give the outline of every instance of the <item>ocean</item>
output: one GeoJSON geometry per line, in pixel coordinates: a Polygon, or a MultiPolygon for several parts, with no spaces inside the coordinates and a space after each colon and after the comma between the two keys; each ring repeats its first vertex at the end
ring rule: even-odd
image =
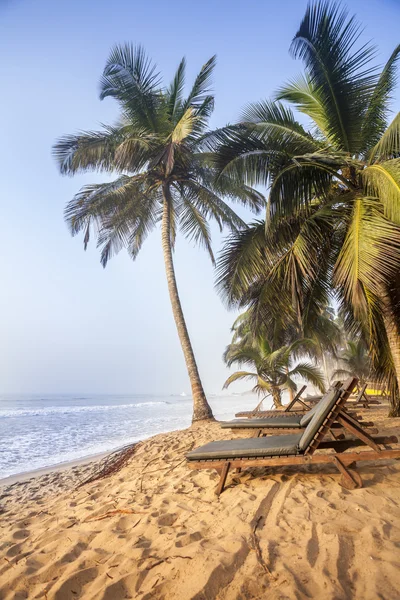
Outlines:
{"type": "MultiPolygon", "coordinates": [[[[0,479],[29,471],[83,458],[95,454],[112,450],[157,434],[187,427],[191,423],[192,403],[191,397],[140,395],[45,395],[0,395],[0,479]]],[[[234,417],[235,412],[253,409],[257,403],[257,396],[249,395],[215,396],[208,397],[216,418],[226,420],[234,417]]]]}

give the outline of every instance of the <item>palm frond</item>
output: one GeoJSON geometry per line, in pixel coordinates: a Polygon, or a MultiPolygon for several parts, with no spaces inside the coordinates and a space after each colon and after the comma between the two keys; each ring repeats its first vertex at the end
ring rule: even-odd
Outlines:
{"type": "Polygon", "coordinates": [[[280,170],[278,174],[274,179],[270,189],[269,200],[269,210],[267,216],[267,222],[274,218],[286,215],[291,215],[303,206],[307,207],[318,197],[327,197],[333,178],[333,174],[330,168],[311,160],[307,161],[296,160],[280,170]]]}
{"type": "Polygon", "coordinates": [[[188,179],[175,186],[181,195],[188,200],[208,219],[215,219],[221,231],[225,225],[231,230],[237,230],[246,227],[245,223],[227,203],[223,200],[211,189],[207,186],[205,181],[203,184],[200,178],[188,179]]]}
{"type": "Polygon", "coordinates": [[[394,118],[390,124],[384,132],[379,140],[369,153],[370,164],[375,161],[380,161],[400,156],[400,111],[394,118]]]}
{"type": "Polygon", "coordinates": [[[206,249],[211,259],[213,265],[215,265],[215,260],[211,245],[211,239],[210,228],[206,219],[199,209],[195,206],[193,202],[183,199],[181,205],[179,225],[183,235],[206,249]]]}
{"type": "Polygon", "coordinates": [[[100,83],[100,98],[113,97],[119,102],[122,108],[136,125],[147,128],[151,131],[157,131],[158,118],[157,109],[160,99],[159,87],[161,82],[159,74],[141,46],[135,47],[131,44],[115,45],[106,63],[100,83]]]}
{"type": "Polygon", "coordinates": [[[368,298],[379,297],[381,286],[393,277],[400,267],[400,227],[386,219],[382,213],[380,202],[373,198],[364,197],[355,199],[351,209],[343,217],[347,222],[347,232],[335,266],[334,280],[337,285],[342,288],[345,297],[360,315],[367,310],[368,298]]]}
{"type": "Polygon", "coordinates": [[[120,206],[123,202],[131,197],[132,185],[136,188],[136,182],[126,175],[123,175],[115,181],[103,184],[91,184],[83,187],[66,206],[64,214],[66,221],[70,228],[72,235],[74,235],[86,228],[88,220],[100,218],[103,215],[109,214],[114,208],[114,201],[120,206]]]}
{"type": "Polygon", "coordinates": [[[387,218],[395,223],[400,224],[400,158],[373,164],[364,169],[362,173],[363,180],[367,194],[379,198],[384,208],[384,213],[387,218]]]}
{"type": "Polygon", "coordinates": [[[354,47],[360,35],[360,29],[354,18],[348,18],[348,13],[337,4],[327,1],[320,1],[309,5],[299,29],[292,42],[291,51],[295,58],[299,58],[304,61],[307,74],[313,88],[317,90],[329,121],[326,129],[329,139],[335,146],[351,153],[357,152],[361,144],[361,134],[362,120],[369,102],[373,88],[376,82],[376,70],[369,65],[375,50],[369,45],[365,45],[356,50],[354,47]]]}
{"type": "Polygon", "coordinates": [[[251,132],[257,134],[259,138],[265,142],[270,142],[274,139],[279,140],[281,144],[289,144],[294,141],[297,144],[296,149],[298,154],[315,151],[320,147],[318,141],[313,138],[295,118],[293,112],[278,101],[272,102],[265,100],[257,103],[250,104],[242,111],[241,120],[242,125],[248,126],[251,132]]]}
{"type": "Polygon", "coordinates": [[[87,170],[112,171],[114,167],[115,152],[118,145],[123,139],[119,132],[109,128],[98,132],[92,131],[84,132],[74,135],[67,135],[60,138],[53,147],[53,154],[58,164],[61,174],[73,174],[87,170]]]}
{"type": "Polygon", "coordinates": [[[223,386],[223,390],[224,389],[228,388],[230,384],[238,380],[243,379],[249,379],[258,378],[257,373],[255,373],[244,371],[238,371],[229,376],[225,382],[223,386]]]}
{"type": "Polygon", "coordinates": [[[352,376],[354,376],[354,372],[348,369],[341,368],[343,369],[337,369],[332,373],[331,377],[331,381],[340,380],[352,376]]]}
{"type": "Polygon", "coordinates": [[[315,366],[310,363],[304,362],[297,364],[289,373],[291,377],[295,376],[299,376],[306,381],[318,388],[321,392],[325,391],[324,379],[322,374],[320,370],[315,366]]]}
{"type": "Polygon", "coordinates": [[[250,185],[269,185],[271,178],[290,162],[293,157],[315,152],[321,149],[321,143],[312,137],[295,119],[292,112],[281,103],[265,101],[249,105],[245,110],[242,116],[243,121],[238,127],[228,127],[218,132],[212,141],[215,146],[216,158],[216,167],[220,175],[224,174],[238,181],[244,181],[250,185]]]}
{"type": "Polygon", "coordinates": [[[182,109],[186,111],[190,107],[195,107],[197,116],[208,117],[213,108],[213,97],[211,93],[211,85],[213,72],[216,64],[216,56],[214,55],[204,64],[196,78],[191,90],[184,103],[182,109]]]}
{"type": "Polygon", "coordinates": [[[309,116],[316,125],[321,133],[327,138],[329,135],[329,131],[328,127],[329,119],[326,113],[322,98],[318,95],[318,90],[314,88],[311,82],[310,77],[306,74],[290,81],[279,89],[276,95],[278,100],[284,100],[295,106],[301,112],[309,116]]]}
{"type": "Polygon", "coordinates": [[[174,144],[179,144],[183,142],[193,131],[196,120],[196,115],[193,107],[189,107],[183,114],[178,122],[175,126],[172,132],[171,139],[174,144]]]}
{"type": "Polygon", "coordinates": [[[185,82],[186,60],[184,56],[181,61],[175,74],[174,78],[169,87],[167,92],[168,104],[168,112],[171,117],[174,123],[177,116],[181,114],[182,98],[185,82]]]}
{"type": "Polygon", "coordinates": [[[144,177],[123,176],[110,183],[84,186],[81,190],[67,206],[65,212],[65,218],[73,235],[83,230],[85,231],[84,240],[85,250],[90,238],[90,229],[93,227],[98,236],[97,245],[102,248],[101,255],[101,261],[104,267],[112,255],[117,253],[124,247],[130,248],[132,257],[136,257],[135,246],[140,248],[145,236],[153,227],[160,217],[160,207],[156,193],[146,190],[144,177]]]}
{"type": "Polygon", "coordinates": [[[255,221],[247,228],[243,230],[232,232],[226,240],[217,262],[217,275],[216,286],[222,297],[227,301],[228,306],[232,306],[239,302],[248,291],[249,288],[260,275],[264,273],[266,267],[265,260],[265,226],[263,221],[255,221]]]}
{"type": "Polygon", "coordinates": [[[112,257],[120,252],[123,248],[127,248],[130,255],[135,260],[147,236],[154,228],[161,215],[155,208],[153,198],[147,199],[140,195],[136,202],[133,201],[118,209],[115,209],[113,213],[105,216],[101,219],[101,225],[98,236],[97,245],[101,250],[100,262],[104,268],[112,257]]]}
{"type": "Polygon", "coordinates": [[[400,55],[400,44],[397,45],[382,71],[371,96],[368,107],[364,116],[362,127],[362,134],[364,146],[366,150],[377,144],[383,135],[387,126],[387,119],[388,105],[391,98],[391,94],[397,82],[397,72],[398,62],[400,55]]]}
{"type": "Polygon", "coordinates": [[[229,368],[235,363],[239,364],[240,366],[244,365],[248,365],[257,366],[261,362],[261,358],[260,351],[258,347],[253,345],[244,345],[245,344],[241,343],[236,344],[230,344],[227,348],[224,354],[224,360],[229,368]]]}

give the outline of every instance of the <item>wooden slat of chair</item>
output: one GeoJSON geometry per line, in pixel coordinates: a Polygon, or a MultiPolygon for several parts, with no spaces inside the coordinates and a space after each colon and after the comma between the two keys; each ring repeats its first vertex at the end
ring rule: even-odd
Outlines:
{"type": "Polygon", "coordinates": [[[293,399],[289,404],[283,411],[274,409],[264,411],[260,410],[260,406],[266,397],[263,398],[258,404],[253,411],[243,411],[235,414],[235,417],[241,418],[239,417],[254,418],[252,417],[261,418],[264,416],[280,416],[281,413],[290,412],[293,414],[304,414],[304,412],[310,410],[310,406],[307,405],[300,397],[302,393],[303,393],[307,386],[303,385],[302,387],[293,399]],[[300,403],[303,407],[302,411],[298,410],[291,410],[296,403],[300,403]]]}
{"type": "Polygon", "coordinates": [[[301,399],[301,394],[303,393],[307,386],[303,385],[302,387],[295,396],[288,406],[286,406],[283,412],[290,412],[292,408],[296,403],[300,403],[307,411],[311,408],[301,399]]]}

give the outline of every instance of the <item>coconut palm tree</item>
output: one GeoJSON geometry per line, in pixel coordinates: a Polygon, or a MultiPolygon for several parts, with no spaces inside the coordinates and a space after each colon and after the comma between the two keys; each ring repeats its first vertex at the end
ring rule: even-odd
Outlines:
{"type": "MultiPolygon", "coordinates": [[[[400,54],[399,44],[381,70],[372,63],[375,51],[369,43],[356,48],[361,31],[354,18],[334,2],[320,1],[309,5],[291,46],[291,54],[304,62],[305,74],[282,86],[272,101],[264,101],[249,105],[244,111],[240,124],[216,131],[208,141],[210,146],[218,145],[218,167],[222,177],[228,175],[235,181],[244,180],[248,185],[261,184],[269,187],[266,232],[262,231],[264,223],[256,222],[248,230],[232,236],[221,258],[219,284],[233,303],[244,295],[257,313],[263,303],[278,314],[289,304],[300,322],[307,321],[311,307],[326,300],[331,290],[346,315],[347,325],[357,325],[369,341],[371,355],[375,363],[382,365],[387,375],[394,374],[400,388],[400,303],[392,297],[400,268],[400,112],[389,122],[389,106],[396,80],[396,71],[400,54]],[[290,105],[309,120],[305,127],[295,116],[290,105]]],[[[393,412],[400,415],[400,397],[397,393],[393,412]]]]}
{"type": "Polygon", "coordinates": [[[233,230],[245,224],[223,199],[222,194],[256,210],[263,205],[263,196],[244,185],[222,177],[216,183],[209,153],[203,151],[203,140],[214,104],[214,98],[210,91],[210,83],[216,57],[211,58],[200,70],[187,96],[184,96],[185,78],[185,58],[181,62],[169,87],[162,86],[159,74],[142,49],[126,45],[115,47],[109,56],[100,83],[100,98],[113,97],[120,107],[120,119],[115,125],[102,127],[101,131],[90,131],[63,137],[54,145],[54,153],[61,173],[67,175],[88,171],[98,171],[119,175],[115,180],[101,184],[87,185],[66,205],[65,216],[73,235],[83,230],[85,249],[92,231],[97,235],[97,244],[101,251],[101,261],[104,267],[112,255],[125,246],[133,259],[137,256],[147,235],[160,223],[166,275],[173,313],[191,384],[194,407],[193,421],[212,418],[212,413],[203,389],[179,297],[173,262],[174,243],[178,229],[187,237],[205,248],[214,262],[208,220],[213,218],[220,227],[227,226],[233,230]]]}
{"type": "Polygon", "coordinates": [[[224,354],[224,360],[229,367],[234,364],[251,366],[252,371],[238,371],[229,376],[223,387],[227,388],[231,383],[242,379],[255,381],[254,391],[260,394],[271,394],[276,408],[282,407],[282,391],[286,389],[294,391],[298,388],[293,378],[298,376],[314,385],[323,392],[324,390],[323,376],[317,368],[309,362],[303,362],[293,363],[300,354],[304,354],[311,345],[310,340],[300,339],[290,344],[275,348],[265,339],[256,339],[250,344],[246,339],[245,343],[234,343],[228,346],[224,354]]]}
{"type": "Polygon", "coordinates": [[[332,379],[339,379],[343,377],[356,376],[359,381],[358,386],[361,388],[367,381],[371,374],[371,363],[366,344],[363,339],[354,341],[350,340],[347,343],[347,347],[338,357],[340,363],[342,363],[342,368],[337,369],[332,375],[332,379]]]}

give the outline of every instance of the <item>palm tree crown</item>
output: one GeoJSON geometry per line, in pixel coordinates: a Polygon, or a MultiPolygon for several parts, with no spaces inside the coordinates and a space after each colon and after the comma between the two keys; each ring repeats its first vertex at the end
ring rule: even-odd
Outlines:
{"type": "Polygon", "coordinates": [[[194,405],[194,419],[213,417],[203,391],[181,307],[173,267],[172,255],[177,231],[205,247],[214,261],[208,221],[212,217],[221,228],[225,225],[234,230],[245,225],[223,199],[222,195],[238,201],[257,211],[263,204],[263,196],[245,185],[237,183],[224,176],[216,182],[210,153],[204,151],[204,139],[215,99],[210,91],[211,76],[215,65],[215,57],[211,58],[201,69],[188,95],[184,98],[185,76],[185,58],[181,62],[169,87],[162,86],[160,76],[141,48],[126,45],[113,48],[106,65],[100,83],[100,98],[112,97],[119,103],[120,119],[114,126],[103,126],[100,131],[91,131],[63,137],[54,145],[54,151],[61,173],[71,175],[86,170],[119,174],[114,181],[101,184],[87,185],[66,205],[65,216],[73,235],[83,230],[85,249],[93,230],[97,236],[97,244],[101,251],[101,261],[104,267],[112,255],[125,246],[132,258],[136,258],[146,237],[157,224],[161,223],[164,259],[173,312],[191,380],[194,405]]]}
{"type": "Polygon", "coordinates": [[[234,364],[250,366],[254,371],[239,371],[232,374],[225,382],[224,389],[234,382],[241,379],[249,379],[255,382],[253,390],[260,394],[266,395],[271,394],[276,408],[281,406],[281,396],[284,389],[295,391],[297,387],[294,377],[298,376],[311,383],[323,392],[324,388],[323,375],[311,362],[295,362],[302,355],[313,355],[314,349],[314,341],[306,339],[298,339],[290,343],[274,347],[266,338],[250,338],[248,332],[241,330],[245,334],[241,338],[235,333],[231,344],[227,346],[223,357],[226,364],[230,367],[234,364]]]}

